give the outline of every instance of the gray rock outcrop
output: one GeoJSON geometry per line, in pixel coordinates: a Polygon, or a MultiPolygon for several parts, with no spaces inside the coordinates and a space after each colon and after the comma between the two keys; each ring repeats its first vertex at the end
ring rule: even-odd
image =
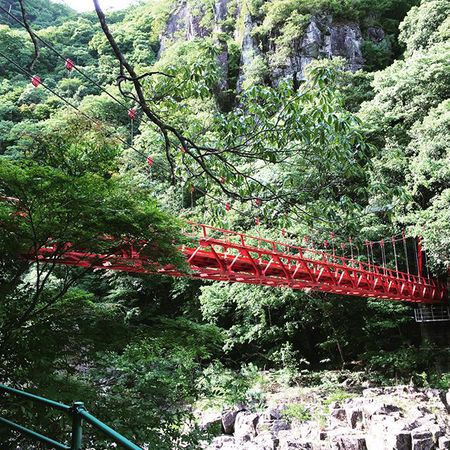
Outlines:
{"type": "MultiPolygon", "coordinates": [[[[205,449],[242,450],[289,450],[293,449],[308,450],[437,450],[450,448],[450,422],[446,407],[445,392],[429,389],[419,389],[409,386],[365,389],[363,395],[332,403],[326,413],[326,421],[317,422],[313,418],[302,422],[285,414],[285,409],[290,403],[283,400],[277,405],[272,404],[264,411],[259,413],[248,411],[229,411],[222,414],[222,423],[227,423],[227,430],[234,430],[234,435],[216,437],[205,449]]],[[[323,414],[323,407],[318,407],[324,397],[309,395],[308,410],[313,411],[315,406],[319,414],[323,414]]]]}
{"type": "MultiPolygon", "coordinates": [[[[258,25],[249,13],[245,13],[242,28],[235,31],[235,40],[241,44],[241,56],[237,88],[239,92],[245,80],[246,73],[251,72],[251,67],[255,60],[260,58],[263,65],[267,66],[267,81],[276,86],[281,79],[291,79],[300,80],[304,79],[306,67],[315,59],[324,58],[343,57],[346,62],[346,68],[351,71],[355,71],[363,67],[364,61],[361,49],[363,41],[363,36],[358,22],[338,20],[329,15],[320,15],[312,16],[302,35],[290,41],[288,53],[282,51],[282,57],[272,58],[278,51],[276,40],[271,42],[264,50],[252,33],[258,25]]],[[[173,41],[187,41],[197,38],[215,35],[222,31],[222,24],[231,13],[236,21],[243,2],[238,0],[237,7],[229,11],[231,0],[215,0],[212,6],[212,23],[207,25],[202,20],[205,14],[201,6],[193,8],[188,0],[180,0],[170,17],[164,31],[160,37],[159,57],[173,41]]],[[[383,29],[379,27],[370,27],[367,31],[367,38],[375,43],[379,43],[385,39],[385,34],[383,29]]],[[[224,47],[220,53],[219,62],[224,74],[223,89],[227,88],[228,53],[224,47]]]]}
{"type": "Polygon", "coordinates": [[[304,79],[306,67],[315,59],[324,58],[342,57],[347,61],[346,68],[351,71],[356,71],[362,68],[364,63],[361,48],[363,39],[360,27],[357,22],[347,21],[336,21],[332,17],[328,16],[316,17],[312,18],[302,38],[292,41],[290,55],[280,64],[270,66],[274,85],[282,78],[292,78],[295,76],[300,80],[304,79]]]}

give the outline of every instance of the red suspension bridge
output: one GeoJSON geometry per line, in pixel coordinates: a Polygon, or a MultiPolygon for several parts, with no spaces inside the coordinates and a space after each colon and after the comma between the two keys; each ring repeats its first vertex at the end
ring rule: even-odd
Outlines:
{"type": "MultiPolygon", "coordinates": [[[[416,248],[416,274],[411,273],[408,263],[408,255],[405,247],[406,272],[400,270],[395,252],[395,240],[392,240],[396,269],[387,268],[384,244],[380,245],[382,265],[376,265],[372,247],[367,246],[367,262],[352,254],[350,258],[337,255],[335,251],[330,252],[284,243],[200,224],[190,223],[192,228],[188,235],[191,245],[184,245],[180,250],[185,255],[190,271],[184,271],[173,266],[159,266],[141,251],[143,245],[118,244],[118,250],[112,254],[100,254],[91,252],[87,249],[78,249],[69,244],[50,244],[41,248],[38,253],[26,258],[65,265],[148,274],[155,273],[172,276],[232,282],[326,292],[363,297],[371,297],[423,304],[443,304],[448,298],[446,286],[442,281],[422,274],[422,252],[416,248]]],[[[131,109],[76,66],[73,60],[64,56],[34,32],[36,38],[64,61],[65,69],[69,72],[74,70],[95,85],[117,103],[126,109],[131,122],[131,129],[136,116],[136,109],[131,109]]],[[[31,74],[6,55],[0,53],[3,58],[25,75],[29,76],[34,87],[43,87],[58,97],[85,118],[96,124],[104,124],[81,111],[75,104],[61,96],[44,83],[40,76],[31,74]]],[[[20,25],[26,27],[23,23],[4,8],[0,7],[3,12],[20,25]]],[[[154,166],[154,159],[148,155],[147,162],[150,167],[154,166]]],[[[230,203],[226,203],[226,211],[231,209],[230,203]]],[[[139,150],[130,145],[131,149],[140,154],[139,150]]],[[[116,138],[127,145],[121,136],[116,138]]]]}
{"type": "MultiPolygon", "coordinates": [[[[420,269],[417,275],[363,261],[353,257],[338,256],[333,252],[323,251],[289,244],[195,223],[190,223],[191,230],[185,234],[191,243],[180,248],[191,270],[184,271],[171,265],[159,266],[141,251],[144,245],[121,244],[116,252],[107,255],[74,248],[67,243],[63,247],[53,244],[40,248],[37,257],[40,261],[73,266],[147,274],[156,273],[169,276],[242,283],[305,290],[320,291],[346,295],[377,298],[424,304],[435,304],[444,303],[448,296],[446,287],[444,283],[429,276],[422,276],[420,269]]],[[[37,256],[27,256],[33,260],[37,256]]]]}

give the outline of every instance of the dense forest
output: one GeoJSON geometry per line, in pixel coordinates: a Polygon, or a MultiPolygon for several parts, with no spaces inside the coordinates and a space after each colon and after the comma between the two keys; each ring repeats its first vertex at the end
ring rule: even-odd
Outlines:
{"type": "MultiPolygon", "coordinates": [[[[208,404],[231,405],[237,402],[263,402],[263,383],[311,386],[359,377],[382,386],[399,381],[450,389],[449,343],[424,339],[409,304],[278,288],[96,270],[29,261],[19,256],[39,249],[50,239],[106,254],[113,251],[117,240],[145,240],[151,260],[188,270],[177,248],[187,242],[183,231],[188,220],[299,244],[305,237],[318,248],[331,239],[340,253],[365,252],[364,243],[395,235],[422,236],[430,274],[444,278],[450,259],[450,0],[244,0],[146,0],[128,9],[105,13],[109,28],[125,58],[139,75],[147,110],[137,101],[132,77],[125,75],[95,12],[81,14],[49,0],[25,0],[26,19],[38,36],[38,56],[29,32],[10,16],[23,20],[19,2],[0,0],[0,381],[67,403],[82,399],[96,415],[139,443],[155,449],[196,448],[206,433],[195,424],[194,410],[208,404]],[[41,79],[36,88],[29,79],[33,74],[41,79]],[[67,70],[67,57],[78,68],[67,70]]],[[[0,410],[24,424],[36,423],[36,410],[5,398],[0,410]]],[[[59,417],[45,410],[39,414],[39,427],[58,437],[66,432],[59,417]]],[[[0,428],[0,448],[29,448],[25,439],[0,428]]],[[[113,448],[99,437],[95,448],[113,448]]]]}

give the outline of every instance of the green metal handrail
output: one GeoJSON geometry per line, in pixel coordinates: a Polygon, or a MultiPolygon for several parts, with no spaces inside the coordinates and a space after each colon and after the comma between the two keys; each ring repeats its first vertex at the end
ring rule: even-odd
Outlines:
{"type": "Polygon", "coordinates": [[[133,443],[121,435],[89,413],[82,402],[76,402],[71,406],[61,403],[1,384],[0,385],[0,392],[4,392],[39,403],[66,413],[72,420],[71,443],[70,447],[54,440],[49,437],[27,428],[5,418],[0,417],[0,426],[8,427],[46,444],[51,448],[66,450],[82,450],[82,443],[83,421],[88,423],[125,449],[132,450],[142,450],[142,448],[133,443]]]}

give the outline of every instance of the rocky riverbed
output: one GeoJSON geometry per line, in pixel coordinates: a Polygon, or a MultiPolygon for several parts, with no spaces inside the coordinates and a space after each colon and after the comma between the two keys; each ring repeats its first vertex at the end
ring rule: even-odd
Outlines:
{"type": "Polygon", "coordinates": [[[342,390],[329,396],[318,390],[293,389],[268,396],[265,409],[252,408],[241,405],[221,412],[207,411],[202,414],[202,426],[221,430],[221,434],[202,448],[209,450],[288,450],[292,449],[305,450],[417,450],[450,449],[450,392],[433,389],[421,389],[410,386],[396,386],[392,387],[362,389],[358,392],[354,390],[342,390]]]}

